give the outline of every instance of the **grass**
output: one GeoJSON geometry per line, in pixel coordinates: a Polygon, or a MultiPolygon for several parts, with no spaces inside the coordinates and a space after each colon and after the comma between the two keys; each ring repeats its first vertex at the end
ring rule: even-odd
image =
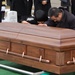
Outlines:
{"type": "MultiPolygon", "coordinates": [[[[34,68],[31,68],[27,66],[22,65],[11,62],[3,60],[0,60],[0,64],[1,64],[13,67],[20,69],[29,71],[34,73],[37,72],[42,71],[34,68]]],[[[13,71],[7,69],[1,68],[0,69],[0,75],[27,75],[29,74],[24,74],[13,71]]]]}

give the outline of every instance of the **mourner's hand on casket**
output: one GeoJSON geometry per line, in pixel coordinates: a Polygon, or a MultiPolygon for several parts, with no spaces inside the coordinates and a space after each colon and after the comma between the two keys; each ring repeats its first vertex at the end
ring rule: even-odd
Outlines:
{"type": "Polygon", "coordinates": [[[23,24],[30,24],[30,23],[26,21],[22,21],[23,24]]]}
{"type": "Polygon", "coordinates": [[[38,24],[38,26],[47,26],[47,24],[38,24]]]}

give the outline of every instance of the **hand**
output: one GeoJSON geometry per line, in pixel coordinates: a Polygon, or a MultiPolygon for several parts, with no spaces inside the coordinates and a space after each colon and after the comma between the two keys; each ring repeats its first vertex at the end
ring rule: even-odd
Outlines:
{"type": "Polygon", "coordinates": [[[38,24],[38,26],[47,26],[47,24],[38,24]]]}
{"type": "Polygon", "coordinates": [[[43,0],[45,1],[42,1],[42,4],[45,5],[47,4],[47,1],[43,0]]]}
{"type": "Polygon", "coordinates": [[[20,23],[25,24],[30,24],[30,23],[26,21],[23,21],[20,23]]]}

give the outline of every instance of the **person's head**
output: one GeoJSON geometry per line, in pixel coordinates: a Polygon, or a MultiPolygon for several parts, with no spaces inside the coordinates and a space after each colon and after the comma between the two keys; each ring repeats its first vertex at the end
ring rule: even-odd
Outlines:
{"type": "Polygon", "coordinates": [[[35,17],[38,23],[42,23],[46,21],[47,21],[48,17],[44,11],[42,10],[37,10],[35,13],[35,17]]]}
{"type": "Polygon", "coordinates": [[[56,7],[53,7],[49,9],[48,14],[48,15],[52,21],[53,20],[54,22],[58,22],[61,21],[63,15],[62,11],[63,13],[63,10],[56,7]]]}

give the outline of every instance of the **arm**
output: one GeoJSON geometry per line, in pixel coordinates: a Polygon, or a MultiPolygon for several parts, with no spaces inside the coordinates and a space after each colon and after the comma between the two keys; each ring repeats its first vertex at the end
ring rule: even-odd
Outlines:
{"type": "Polygon", "coordinates": [[[43,23],[45,24],[37,24],[40,26],[51,26],[56,27],[55,23],[51,20],[49,19],[45,22],[43,23]]]}
{"type": "Polygon", "coordinates": [[[49,19],[43,24],[47,24],[47,26],[51,26],[56,27],[54,22],[50,19],[49,19]]]}
{"type": "Polygon", "coordinates": [[[70,29],[74,29],[75,31],[75,19],[74,19],[69,23],[70,25],[70,29]]]}
{"type": "Polygon", "coordinates": [[[30,24],[30,23],[26,21],[23,21],[20,23],[25,24],[30,24]]]}

